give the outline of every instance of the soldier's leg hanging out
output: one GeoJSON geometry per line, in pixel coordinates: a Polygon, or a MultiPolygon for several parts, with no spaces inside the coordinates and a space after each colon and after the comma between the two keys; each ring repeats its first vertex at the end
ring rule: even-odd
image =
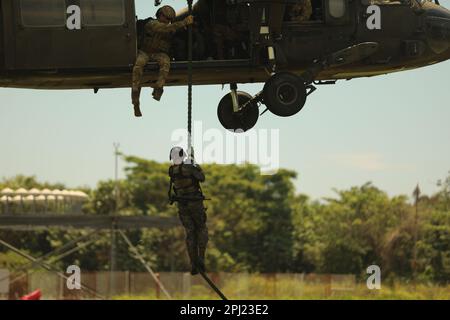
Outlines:
{"type": "Polygon", "coordinates": [[[164,91],[163,89],[170,71],[170,59],[168,55],[164,53],[155,53],[150,56],[150,59],[157,62],[159,66],[159,73],[158,78],[155,84],[153,94],[153,98],[159,102],[164,91]]]}
{"type": "Polygon", "coordinates": [[[134,106],[135,116],[140,118],[142,115],[140,109],[140,95],[142,79],[145,65],[148,63],[149,59],[148,55],[142,51],[139,51],[133,71],[132,80],[132,102],[134,106]]]}

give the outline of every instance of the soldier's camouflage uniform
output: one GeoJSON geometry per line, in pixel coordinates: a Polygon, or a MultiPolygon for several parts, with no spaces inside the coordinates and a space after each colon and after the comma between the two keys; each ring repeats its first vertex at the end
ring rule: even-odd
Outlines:
{"type": "Polygon", "coordinates": [[[208,241],[208,230],[206,224],[207,219],[206,212],[203,202],[203,195],[200,186],[200,182],[204,182],[205,178],[203,171],[198,165],[185,164],[173,165],[169,168],[169,174],[175,193],[178,204],[179,216],[181,222],[185,229],[186,235],[186,244],[189,257],[193,266],[198,263],[204,267],[205,254],[208,241]]]}
{"type": "Polygon", "coordinates": [[[291,21],[300,22],[307,21],[311,18],[312,12],[312,7],[311,0],[298,0],[298,2],[288,9],[289,10],[289,16],[291,17],[291,21]]]}
{"type": "Polygon", "coordinates": [[[154,88],[159,89],[163,88],[170,70],[170,59],[168,54],[170,50],[171,40],[173,33],[188,25],[183,21],[176,22],[169,24],[165,24],[156,20],[151,20],[146,24],[145,29],[146,34],[143,46],[139,52],[133,71],[133,78],[132,85],[133,91],[138,91],[140,90],[143,73],[145,65],[150,61],[156,61],[159,66],[159,75],[154,88]]]}

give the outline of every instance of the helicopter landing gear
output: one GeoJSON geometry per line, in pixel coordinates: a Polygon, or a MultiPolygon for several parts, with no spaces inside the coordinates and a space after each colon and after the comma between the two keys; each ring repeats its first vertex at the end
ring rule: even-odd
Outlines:
{"type": "Polygon", "coordinates": [[[316,90],[316,87],[301,77],[289,72],[281,72],[273,75],[265,84],[264,89],[253,97],[247,93],[237,90],[236,84],[231,84],[231,92],[222,98],[219,104],[217,113],[219,120],[224,128],[236,132],[244,132],[249,130],[255,126],[259,117],[259,104],[265,104],[267,108],[261,115],[268,111],[280,117],[289,117],[294,115],[301,111],[305,104],[308,96],[316,90]]]}
{"type": "Polygon", "coordinates": [[[218,118],[223,127],[234,132],[244,132],[249,130],[255,126],[259,117],[259,109],[257,103],[253,101],[253,97],[249,94],[241,91],[237,91],[237,87],[236,84],[231,84],[231,92],[223,97],[218,106],[218,110],[217,112],[218,118]]]}
{"type": "Polygon", "coordinates": [[[307,86],[302,78],[292,73],[286,72],[275,73],[265,84],[262,93],[263,102],[267,107],[268,110],[274,114],[281,117],[289,117],[298,113],[305,105],[307,97],[311,92],[307,92],[310,86],[307,86]]]}

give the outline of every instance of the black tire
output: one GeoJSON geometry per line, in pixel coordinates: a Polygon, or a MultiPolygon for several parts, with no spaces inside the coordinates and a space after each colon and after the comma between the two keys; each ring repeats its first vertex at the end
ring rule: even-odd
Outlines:
{"type": "MultiPolygon", "coordinates": [[[[231,92],[223,97],[219,103],[217,112],[218,118],[223,127],[229,130],[234,132],[247,131],[253,128],[256,124],[258,120],[259,116],[259,109],[256,103],[251,103],[244,108],[244,109],[237,112],[233,112],[233,105],[232,103],[231,92]]],[[[240,91],[237,92],[238,96],[239,106],[242,106],[250,100],[252,99],[252,96],[247,93],[240,91]]]]}
{"type": "Polygon", "coordinates": [[[305,106],[307,95],[307,90],[304,81],[296,75],[288,72],[281,72],[272,76],[266,83],[263,90],[263,100],[268,109],[274,114],[281,117],[289,117],[298,113],[305,106]]]}

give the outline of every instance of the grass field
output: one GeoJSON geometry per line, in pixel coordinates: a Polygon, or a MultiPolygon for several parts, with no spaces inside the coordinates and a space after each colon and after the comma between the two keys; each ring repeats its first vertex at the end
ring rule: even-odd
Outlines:
{"type": "MultiPolygon", "coordinates": [[[[261,287],[259,293],[256,287],[246,295],[230,285],[221,289],[229,300],[263,300],[267,299],[292,300],[320,300],[324,299],[331,300],[450,300],[450,285],[444,286],[427,285],[421,284],[415,286],[406,284],[390,286],[384,286],[379,290],[368,290],[365,284],[360,284],[347,288],[332,288],[328,285],[318,284],[304,284],[299,288],[295,288],[297,294],[292,293],[292,288],[288,283],[285,287],[278,285],[276,294],[272,291],[267,291],[267,288],[261,287]]],[[[193,286],[190,295],[185,295],[173,294],[174,299],[184,299],[203,300],[218,299],[214,292],[203,286],[193,286]]],[[[158,299],[153,290],[147,295],[123,295],[115,296],[114,299],[129,300],[139,300],[158,299]]],[[[164,299],[164,295],[160,294],[159,299],[164,299]]]]}
{"type": "MultiPolygon", "coordinates": [[[[320,274],[288,274],[226,273],[210,273],[209,275],[213,281],[230,300],[319,300],[323,299],[348,300],[360,299],[381,300],[450,300],[450,284],[442,285],[420,282],[415,285],[411,282],[401,281],[397,279],[381,279],[381,290],[371,290],[367,288],[365,279],[359,279],[354,275],[320,274]]],[[[148,273],[114,272],[115,291],[112,299],[131,300],[148,300],[167,299],[162,290],[148,273]]],[[[200,276],[193,277],[189,273],[177,272],[163,272],[156,274],[162,283],[173,298],[179,300],[189,299],[198,300],[206,300],[219,298],[200,276]]],[[[88,299],[93,298],[84,291],[73,292],[65,289],[65,280],[50,272],[43,271],[34,273],[25,278],[29,281],[23,283],[22,293],[31,292],[38,289],[42,290],[44,299],[88,299]]],[[[110,272],[105,272],[83,273],[81,282],[105,297],[110,297],[110,272]]]]}

